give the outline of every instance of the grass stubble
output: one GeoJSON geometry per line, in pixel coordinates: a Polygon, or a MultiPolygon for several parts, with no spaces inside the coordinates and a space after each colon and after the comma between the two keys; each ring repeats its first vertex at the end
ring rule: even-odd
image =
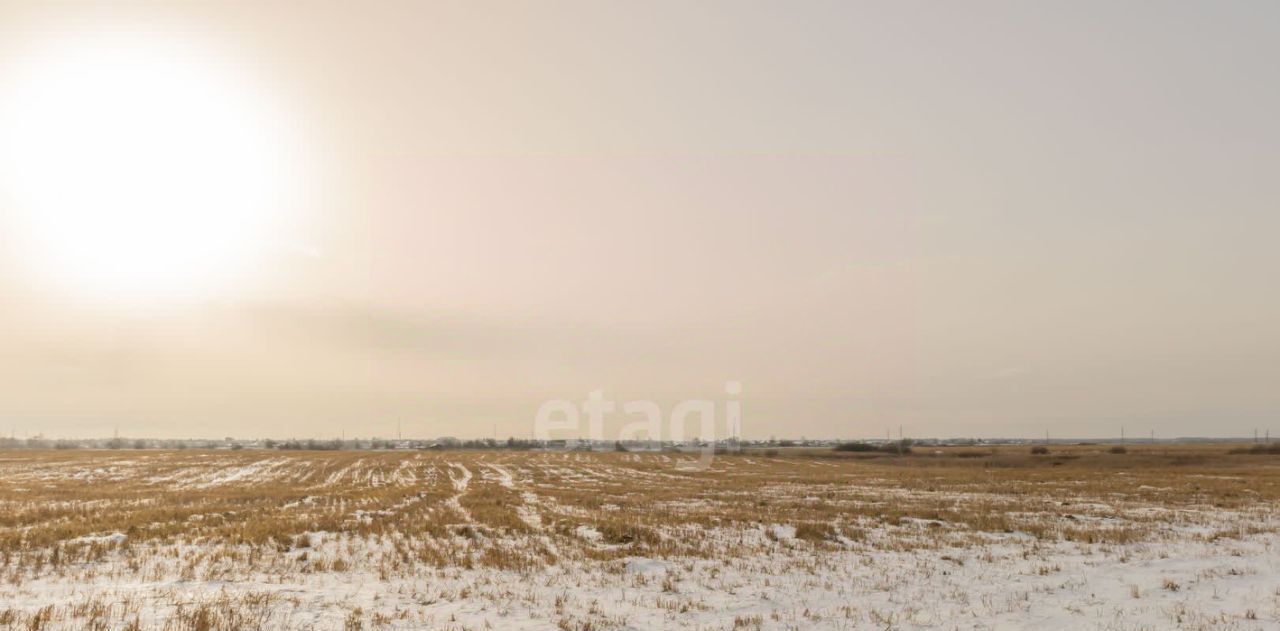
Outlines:
{"type": "Polygon", "coordinates": [[[1186,594],[1271,571],[1249,559],[1270,554],[1280,490],[1280,460],[1215,445],[1151,445],[1114,453],[1105,446],[1070,446],[1033,454],[1023,447],[917,449],[912,456],[791,450],[721,455],[704,472],[679,468],[680,454],[601,452],[344,452],[0,450],[0,629],[41,629],[482,628],[518,623],[536,628],[605,629],[640,623],[707,628],[956,628],[957,611],[984,623],[1019,619],[1047,598],[1093,628],[1141,628],[1151,614],[1171,628],[1260,628],[1280,622],[1279,577],[1268,593],[1249,593],[1247,609],[1202,608],[1186,594]],[[1116,604],[1092,605],[1073,575],[1089,568],[1176,560],[1192,548],[1238,560],[1139,584],[1116,569],[1116,604]],[[974,585],[971,578],[999,570],[1020,579],[1002,588],[974,585]],[[793,596],[797,589],[829,597],[793,596]]]}

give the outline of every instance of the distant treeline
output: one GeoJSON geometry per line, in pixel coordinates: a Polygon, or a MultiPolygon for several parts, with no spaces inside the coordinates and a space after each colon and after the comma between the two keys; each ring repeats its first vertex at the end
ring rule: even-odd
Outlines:
{"type": "Polygon", "coordinates": [[[544,447],[545,443],[541,441],[526,440],[510,438],[505,441],[498,441],[491,439],[473,439],[463,440],[447,438],[436,440],[394,440],[390,439],[346,440],[333,439],[329,440],[279,440],[269,439],[262,441],[261,447],[267,449],[292,450],[395,449],[499,449],[526,450],[544,447]]]}
{"type": "Polygon", "coordinates": [[[215,439],[137,439],[117,437],[105,439],[50,439],[37,436],[21,439],[10,437],[0,438],[0,449],[228,449],[232,450],[255,449],[311,451],[364,450],[483,450],[503,449],[507,450],[562,449],[618,450],[671,448],[676,445],[655,441],[608,441],[540,440],[509,438],[505,440],[483,439],[460,439],[449,437],[434,439],[284,439],[238,440],[233,438],[215,439]]]}
{"type": "Polygon", "coordinates": [[[911,453],[911,445],[915,443],[910,439],[904,439],[897,441],[879,443],[857,442],[847,442],[836,445],[833,449],[839,452],[849,452],[862,453],[875,452],[899,454],[906,454],[911,453]]]}
{"type": "Polygon", "coordinates": [[[0,438],[0,448],[17,449],[237,449],[251,448],[261,449],[322,451],[384,449],[500,449],[523,450],[547,447],[551,442],[563,445],[566,441],[539,441],[511,438],[504,441],[489,439],[466,439],[444,438],[431,440],[367,439],[271,439],[244,441],[228,438],[220,440],[198,439],[134,439],[117,437],[105,439],[49,439],[38,436],[24,439],[9,437],[0,438]]]}
{"type": "MultiPolygon", "coordinates": [[[[681,451],[706,447],[708,443],[695,441],[675,442],[671,441],[629,440],[624,441],[565,439],[543,440],[509,438],[504,440],[486,439],[461,439],[450,437],[419,439],[359,438],[351,439],[259,439],[245,440],[229,437],[221,439],[161,439],[116,437],[91,439],[47,438],[38,435],[30,438],[0,437],[0,449],[212,449],[225,450],[258,449],[311,451],[364,450],[521,450],[544,449],[639,451],[681,451]]],[[[911,453],[912,447],[1005,445],[1091,445],[1100,443],[1066,440],[990,439],[872,439],[857,441],[843,441],[827,439],[771,439],[765,440],[722,439],[711,444],[719,455],[745,449],[807,448],[826,448],[842,452],[911,453]]],[[[1280,444],[1266,443],[1235,450],[1235,453],[1280,453],[1280,444]]],[[[1194,443],[1244,442],[1240,439],[1168,439],[1156,442],[1165,444],[1194,443]]]]}

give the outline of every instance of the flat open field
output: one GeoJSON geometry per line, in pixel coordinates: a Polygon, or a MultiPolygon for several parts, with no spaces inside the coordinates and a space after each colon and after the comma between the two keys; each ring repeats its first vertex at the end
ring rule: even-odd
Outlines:
{"type": "Polygon", "coordinates": [[[1030,456],[1025,448],[919,450],[910,458],[790,451],[719,456],[705,472],[680,469],[676,453],[146,451],[0,451],[0,629],[812,629],[1273,629],[1280,626],[1280,457],[1229,454],[1219,446],[1129,447],[1129,454],[1109,454],[1104,447],[1055,448],[1050,456],[1030,456]]]}

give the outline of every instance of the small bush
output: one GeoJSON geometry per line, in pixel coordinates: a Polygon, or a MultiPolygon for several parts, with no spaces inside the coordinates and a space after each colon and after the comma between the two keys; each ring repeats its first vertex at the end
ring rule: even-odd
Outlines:
{"type": "Polygon", "coordinates": [[[838,452],[874,452],[880,450],[875,445],[863,442],[847,442],[836,445],[833,449],[838,452]]]}
{"type": "Polygon", "coordinates": [[[1033,455],[1047,455],[1051,452],[1048,447],[1043,445],[1036,445],[1031,448],[1030,453],[1033,455]]]}
{"type": "Polygon", "coordinates": [[[832,525],[827,523],[811,522],[803,522],[795,524],[795,537],[804,541],[815,542],[825,541],[835,539],[836,533],[832,525]]]}
{"type": "Polygon", "coordinates": [[[1117,445],[1109,448],[1109,453],[1114,454],[1122,455],[1127,453],[1127,448],[1121,445],[1117,445]]]}
{"type": "Polygon", "coordinates": [[[1268,455],[1276,455],[1280,454],[1280,443],[1274,443],[1270,444],[1255,444],[1248,448],[1238,448],[1230,450],[1230,454],[1268,455]]]}

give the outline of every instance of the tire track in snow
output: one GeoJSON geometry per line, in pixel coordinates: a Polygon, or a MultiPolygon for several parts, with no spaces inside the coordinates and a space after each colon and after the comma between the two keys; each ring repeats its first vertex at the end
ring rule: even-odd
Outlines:
{"type": "Polygon", "coordinates": [[[461,464],[452,462],[448,464],[448,474],[456,493],[444,502],[445,504],[460,514],[465,522],[473,522],[472,518],[469,512],[461,505],[460,500],[468,491],[469,484],[473,476],[471,471],[461,464]],[[455,476],[455,469],[460,473],[455,476]]]}
{"type": "MultiPolygon", "coordinates": [[[[535,506],[539,503],[537,496],[529,490],[520,491],[522,504],[516,508],[517,517],[536,532],[544,529],[541,515],[535,506]]],[[[515,483],[513,474],[502,465],[492,464],[485,464],[496,473],[498,485],[514,491],[518,490],[515,483]]]]}

